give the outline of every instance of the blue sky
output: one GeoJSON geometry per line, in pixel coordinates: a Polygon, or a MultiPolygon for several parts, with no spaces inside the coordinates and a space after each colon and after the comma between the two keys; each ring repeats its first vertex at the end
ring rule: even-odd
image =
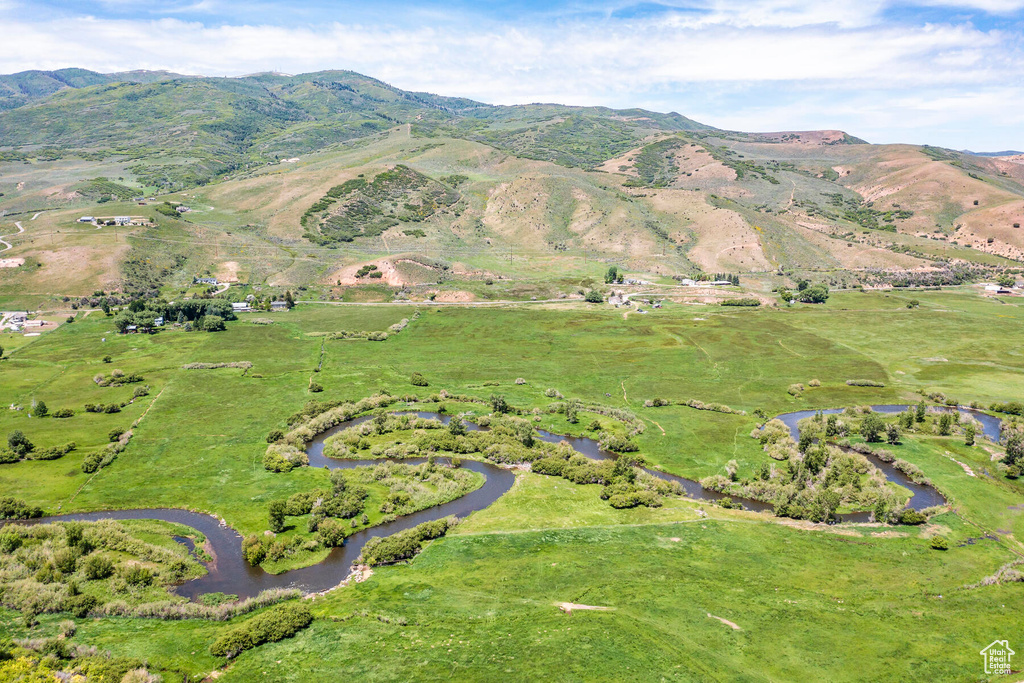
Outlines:
{"type": "Polygon", "coordinates": [[[331,68],[352,69],[407,88],[506,104],[542,101],[674,111],[722,128],[757,131],[839,128],[874,142],[926,143],[985,151],[1024,148],[1024,0],[917,1],[701,0],[655,2],[421,1],[380,0],[370,3],[306,0],[233,3],[220,0],[92,0],[73,2],[50,0],[0,0],[0,26],[4,26],[0,72],[80,66],[106,72],[142,68],[211,75],[237,75],[268,70],[296,73],[331,68]]]}

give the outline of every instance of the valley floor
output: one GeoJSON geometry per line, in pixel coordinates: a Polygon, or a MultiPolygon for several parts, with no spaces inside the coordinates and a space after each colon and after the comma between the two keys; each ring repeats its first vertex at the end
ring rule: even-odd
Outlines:
{"type": "MultiPolygon", "coordinates": [[[[543,409],[554,400],[546,391],[633,411],[647,427],[635,440],[649,464],[692,479],[723,473],[730,460],[745,477],[770,460],[750,433],[767,416],[800,409],[915,402],[938,391],[962,404],[1011,401],[1024,394],[1024,360],[1019,343],[1024,311],[1017,303],[985,299],[966,289],[940,292],[835,293],[824,306],[742,309],[667,303],[663,309],[626,317],[608,306],[369,307],[304,304],[261,325],[245,314],[221,333],[163,331],[155,335],[118,335],[99,311],[30,340],[1,335],[0,405],[24,408],[0,411],[0,434],[20,429],[40,448],[75,440],[78,448],[59,459],[0,464],[0,491],[52,513],[116,508],[177,507],[212,513],[245,536],[267,530],[267,503],[329,484],[325,471],[306,467],[275,475],[262,467],[267,435],[310,400],[356,400],[384,389],[394,394],[502,394],[513,406],[543,409]],[[149,391],[117,413],[85,413],[82,406],[130,399],[134,386],[98,386],[93,377],[116,369],[141,375],[149,391]],[[134,425],[132,440],[110,465],[91,474],[81,470],[83,460],[109,443],[108,431],[134,425]],[[316,333],[385,330],[405,317],[410,324],[381,342],[323,337],[316,333]],[[30,417],[34,400],[77,411],[68,419],[30,417]],[[745,414],[698,410],[678,404],[690,400],[726,405],[745,414]],[[188,371],[184,364],[244,362],[253,367],[188,371]],[[671,399],[667,407],[644,407],[645,400],[671,399]],[[421,373],[430,386],[411,386],[413,372],[421,373]],[[870,380],[882,386],[848,386],[847,380],[870,380]],[[313,379],[324,392],[308,393],[313,379]]],[[[899,457],[919,466],[952,503],[925,526],[815,525],[669,497],[661,508],[614,509],[600,498],[601,487],[521,471],[506,496],[470,517],[407,564],[376,568],[368,579],[310,599],[316,621],[294,637],[255,648],[226,663],[208,652],[212,642],[247,615],[225,622],[104,617],[79,620],[74,642],[145,659],[168,680],[201,680],[215,670],[221,681],[311,681],[347,676],[376,681],[433,680],[834,680],[969,681],[985,679],[979,651],[995,639],[1020,645],[1021,583],[974,586],[1024,556],[1024,486],[998,472],[996,443],[922,434],[893,447],[899,457]],[[947,551],[932,550],[929,539],[941,535],[950,542],[947,551]]],[[[67,614],[42,615],[31,629],[16,611],[0,610],[0,633],[16,638],[52,637],[67,614]]],[[[538,427],[561,433],[581,431],[561,414],[541,412],[538,427]]]]}

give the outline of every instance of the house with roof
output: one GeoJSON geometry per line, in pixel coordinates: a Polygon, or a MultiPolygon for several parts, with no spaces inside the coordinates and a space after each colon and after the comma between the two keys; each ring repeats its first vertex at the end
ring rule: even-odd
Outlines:
{"type": "Polygon", "coordinates": [[[252,310],[248,302],[234,302],[231,304],[233,312],[237,313],[242,312],[247,312],[252,310]]]}
{"type": "Polygon", "coordinates": [[[284,311],[288,310],[288,306],[287,302],[282,300],[276,301],[271,301],[271,311],[284,311]]]}

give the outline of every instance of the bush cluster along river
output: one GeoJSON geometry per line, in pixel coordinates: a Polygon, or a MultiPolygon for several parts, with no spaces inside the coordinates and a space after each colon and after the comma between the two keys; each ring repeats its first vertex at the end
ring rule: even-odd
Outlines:
{"type": "MultiPolygon", "coordinates": [[[[241,535],[212,516],[178,509],[144,509],[79,513],[47,517],[32,522],[152,519],[182,524],[194,528],[207,538],[214,560],[206,565],[208,574],[175,588],[178,594],[193,599],[204,593],[219,592],[237,595],[241,598],[251,597],[266,589],[295,587],[305,592],[323,591],[338,585],[350,572],[351,565],[359,556],[365,543],[371,538],[391,535],[422,523],[451,515],[462,517],[489,506],[512,487],[515,477],[512,471],[484,462],[464,459],[462,467],[483,474],[486,481],[481,487],[458,499],[356,533],[346,539],[344,546],[334,548],[321,563],[275,575],[247,564],[241,552],[241,535]]],[[[370,420],[373,416],[362,416],[340,424],[316,436],[307,449],[310,467],[346,469],[377,464],[381,460],[341,460],[324,457],[324,440],[340,431],[370,420]]],[[[934,487],[915,484],[891,465],[868,456],[887,478],[911,491],[910,507],[919,510],[946,502],[934,487]]],[[[667,481],[680,482],[689,497],[700,500],[731,498],[746,509],[758,511],[772,510],[771,503],[737,498],[702,488],[698,482],[645,467],[646,472],[667,481]]],[[[538,439],[556,443],[564,440],[585,457],[601,460],[616,458],[615,454],[601,449],[595,440],[584,437],[567,437],[538,429],[538,439]]],[[[980,421],[988,438],[998,442],[1001,422],[996,418],[968,409],[961,409],[980,421]]],[[[778,416],[798,438],[797,424],[801,419],[812,416],[818,411],[799,411],[778,416]]],[[[840,515],[841,521],[869,521],[870,512],[840,515]]],[[[876,412],[893,413],[905,410],[907,406],[871,406],[876,412]]],[[[430,412],[416,412],[418,416],[448,422],[451,417],[430,412]]],[[[402,460],[412,465],[422,463],[424,458],[402,460]]],[[[466,422],[467,429],[478,430],[483,428],[466,422]]],[[[842,409],[820,411],[826,414],[841,413],[842,409]]]]}

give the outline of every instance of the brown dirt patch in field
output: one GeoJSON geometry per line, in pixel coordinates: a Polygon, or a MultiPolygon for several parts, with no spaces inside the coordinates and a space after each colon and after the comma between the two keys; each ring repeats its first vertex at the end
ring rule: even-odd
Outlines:
{"type": "Polygon", "coordinates": [[[729,620],[714,615],[710,613],[706,613],[708,617],[716,620],[728,626],[737,631],[741,631],[742,629],[739,625],[729,620]]]}
{"type": "Polygon", "coordinates": [[[560,603],[555,603],[561,611],[567,614],[571,614],[572,612],[581,610],[586,611],[612,611],[616,608],[604,606],[596,606],[566,602],[558,602],[560,603]]]}
{"type": "Polygon", "coordinates": [[[228,261],[220,264],[220,267],[215,274],[219,282],[238,282],[238,272],[240,267],[238,262],[234,261],[228,261]]]}
{"type": "Polygon", "coordinates": [[[476,300],[476,296],[472,292],[460,290],[456,291],[448,291],[438,292],[435,298],[435,302],[456,303],[471,302],[476,300]]]}

